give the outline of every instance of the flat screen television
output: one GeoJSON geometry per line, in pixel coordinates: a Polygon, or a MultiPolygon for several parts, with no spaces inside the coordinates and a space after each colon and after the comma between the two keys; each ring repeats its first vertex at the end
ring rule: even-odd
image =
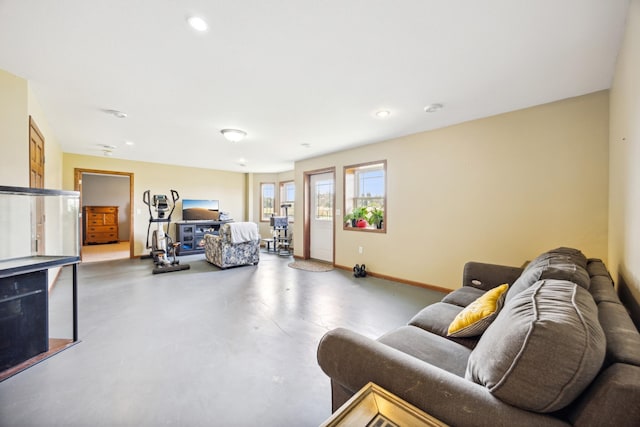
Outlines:
{"type": "Polygon", "coordinates": [[[219,200],[190,199],[183,199],[182,204],[182,220],[219,220],[219,200]]]}

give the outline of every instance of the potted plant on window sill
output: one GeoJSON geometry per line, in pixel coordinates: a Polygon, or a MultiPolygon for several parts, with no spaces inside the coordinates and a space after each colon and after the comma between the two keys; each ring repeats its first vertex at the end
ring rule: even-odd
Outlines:
{"type": "Polygon", "coordinates": [[[377,229],[381,229],[382,227],[382,223],[384,219],[384,211],[379,208],[375,207],[371,209],[367,218],[367,222],[372,225],[377,229]]]}
{"type": "Polygon", "coordinates": [[[368,223],[367,222],[368,212],[366,207],[362,207],[358,208],[355,208],[351,213],[347,214],[344,218],[345,223],[349,223],[353,227],[363,228],[367,227],[368,223]]]}

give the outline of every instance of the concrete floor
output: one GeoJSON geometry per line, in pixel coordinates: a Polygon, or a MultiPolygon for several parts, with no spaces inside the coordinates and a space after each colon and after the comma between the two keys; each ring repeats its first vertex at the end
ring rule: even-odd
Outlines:
{"type": "MultiPolygon", "coordinates": [[[[331,415],[329,380],[315,362],[318,340],[329,330],[342,325],[374,338],[406,323],[419,309],[443,297],[437,292],[369,277],[356,279],[349,271],[307,272],[286,267],[292,258],[263,253],[259,265],[221,270],[206,262],[203,255],[183,256],[180,261],[191,263],[191,270],[152,276],[150,260],[121,260],[79,265],[79,328],[80,343],[0,383],[0,426],[215,426],[317,426],[331,415]]],[[[65,268],[50,296],[50,337],[71,338],[71,268],[65,268]]]]}

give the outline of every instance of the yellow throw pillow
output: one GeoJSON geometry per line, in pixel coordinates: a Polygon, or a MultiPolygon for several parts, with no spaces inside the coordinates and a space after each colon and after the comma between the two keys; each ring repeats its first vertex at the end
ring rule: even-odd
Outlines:
{"type": "Polygon", "coordinates": [[[509,285],[504,284],[488,291],[466,307],[460,312],[449,326],[447,335],[453,337],[470,337],[480,335],[484,332],[493,321],[502,307],[509,285]]]}

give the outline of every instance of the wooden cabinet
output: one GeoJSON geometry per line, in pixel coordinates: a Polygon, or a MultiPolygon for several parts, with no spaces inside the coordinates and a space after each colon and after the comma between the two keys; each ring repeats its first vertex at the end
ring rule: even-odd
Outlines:
{"type": "Polygon", "coordinates": [[[211,221],[202,221],[192,222],[184,221],[176,223],[176,242],[180,242],[181,244],[178,248],[177,255],[182,255],[204,253],[204,234],[210,234],[217,235],[221,225],[227,222],[232,222],[227,220],[217,221],[209,220],[211,221]]]}
{"type": "Polygon", "coordinates": [[[84,206],[84,213],[83,217],[84,227],[84,244],[98,244],[118,242],[118,206],[84,206]]]}

